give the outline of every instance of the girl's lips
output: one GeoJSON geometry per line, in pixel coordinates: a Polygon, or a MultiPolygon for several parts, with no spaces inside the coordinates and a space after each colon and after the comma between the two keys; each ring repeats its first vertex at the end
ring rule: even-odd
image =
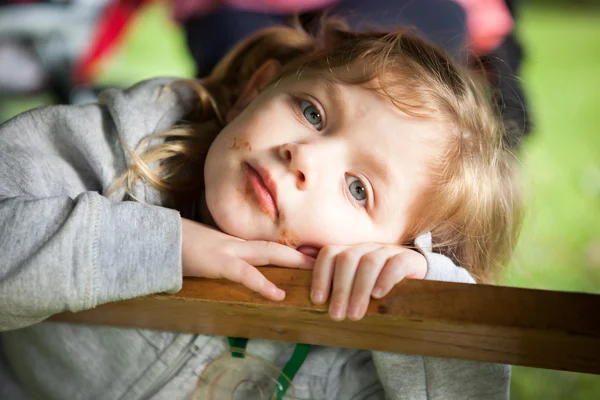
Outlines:
{"type": "Polygon", "coordinates": [[[269,173],[265,170],[257,166],[257,169],[246,163],[249,183],[257,197],[261,211],[273,218],[278,218],[279,213],[276,201],[276,186],[269,173]]]}

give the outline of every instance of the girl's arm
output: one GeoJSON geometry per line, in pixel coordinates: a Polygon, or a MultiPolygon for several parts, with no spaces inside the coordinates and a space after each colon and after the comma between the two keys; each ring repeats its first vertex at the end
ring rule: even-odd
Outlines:
{"type": "MultiPolygon", "coordinates": [[[[99,104],[42,108],[23,114],[0,127],[0,330],[15,329],[36,323],[58,312],[88,309],[100,304],[160,292],[177,292],[182,285],[182,274],[212,278],[224,278],[241,283],[267,297],[278,301],[284,296],[252,266],[271,263],[291,268],[311,268],[315,260],[281,244],[237,239],[192,221],[182,219],[176,210],[135,202],[113,202],[102,196],[128,166],[128,156],[124,147],[133,151],[144,137],[171,127],[184,117],[196,100],[193,91],[181,85],[167,86],[172,80],[159,79],[141,83],[127,90],[108,90],[101,95],[99,104]]],[[[162,205],[162,197],[157,190],[141,184],[133,187],[135,197],[146,203],[162,205]]]]}
{"type": "Polygon", "coordinates": [[[82,310],[103,303],[158,292],[175,292],[181,287],[181,219],[178,212],[166,208],[131,202],[113,202],[101,196],[126,167],[127,162],[122,142],[134,148],[140,138],[171,125],[182,116],[185,106],[175,95],[160,95],[165,81],[152,81],[125,91],[112,91],[103,96],[101,105],[45,107],[20,115],[0,127],[0,330],[16,329],[38,322],[57,312],[82,310]]]}
{"type": "Polygon", "coordinates": [[[0,330],[15,329],[36,323],[58,312],[88,309],[103,303],[159,292],[176,292],[181,287],[181,221],[177,212],[165,208],[149,206],[131,202],[113,203],[95,192],[84,192],[74,198],[63,196],[36,198],[28,196],[0,197],[0,224],[2,231],[0,242],[0,330]]]}
{"type": "MultiPolygon", "coordinates": [[[[364,400],[383,397],[384,392],[386,400],[445,399],[509,399],[510,366],[497,364],[386,352],[372,351],[372,365],[360,354],[348,361],[342,374],[341,381],[331,385],[332,388],[340,388],[342,397],[357,400],[364,400]]],[[[466,270],[457,266],[448,258],[443,255],[432,252],[431,235],[423,234],[415,242],[418,252],[400,247],[375,247],[374,253],[368,244],[340,249],[330,249],[339,256],[349,260],[360,259],[359,265],[340,266],[340,277],[346,271],[356,271],[352,293],[349,297],[352,305],[355,289],[362,286],[357,284],[360,280],[367,281],[367,295],[371,292],[374,280],[370,273],[377,275],[377,280],[387,280],[386,291],[397,282],[412,275],[419,279],[423,279],[464,283],[474,283],[475,281],[466,270]],[[365,258],[370,258],[372,262],[362,263],[365,258]],[[361,257],[352,257],[356,253],[361,257]]],[[[331,281],[328,271],[338,270],[336,261],[335,269],[319,252],[313,276],[313,290],[324,285],[317,275],[326,275],[324,282],[331,281]]],[[[344,291],[342,284],[336,291],[344,291]]],[[[335,302],[335,293],[331,301],[335,302]]],[[[346,287],[345,292],[351,291],[346,287]]]]}
{"type": "Polygon", "coordinates": [[[390,353],[374,352],[373,356],[377,372],[384,390],[386,400],[420,400],[443,399],[471,399],[502,400],[510,398],[510,366],[506,365],[461,360],[390,353]]]}
{"type": "MultiPolygon", "coordinates": [[[[445,399],[461,399],[465,398],[497,400],[510,398],[510,378],[511,366],[505,365],[434,357],[430,357],[384,352],[372,352],[376,370],[386,395],[386,400],[445,399]]],[[[474,283],[473,279],[466,270],[455,265],[449,258],[436,253],[424,252],[428,263],[428,271],[425,279],[465,283],[474,283]]]]}

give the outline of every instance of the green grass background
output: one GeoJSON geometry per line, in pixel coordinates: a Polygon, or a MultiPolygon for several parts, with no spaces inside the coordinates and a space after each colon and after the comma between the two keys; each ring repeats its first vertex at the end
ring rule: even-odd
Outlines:
{"type": "MultiPolygon", "coordinates": [[[[527,53],[527,60],[522,75],[536,126],[530,139],[526,142],[521,155],[528,210],[517,251],[505,277],[505,284],[522,287],[600,293],[600,9],[552,8],[537,6],[524,7],[522,18],[519,22],[519,31],[527,53]]],[[[511,389],[513,399],[600,399],[600,376],[520,367],[514,367],[511,389]]]]}
{"type": "MultiPolygon", "coordinates": [[[[502,283],[509,286],[600,293],[600,10],[596,8],[550,8],[542,2],[525,4],[517,27],[525,46],[527,59],[522,75],[535,125],[534,132],[522,148],[521,155],[527,210],[524,227],[516,254],[502,283]]],[[[124,85],[155,75],[193,76],[193,65],[186,52],[182,32],[169,21],[165,8],[158,4],[146,9],[132,26],[122,48],[105,63],[98,80],[105,85],[124,85]]],[[[600,376],[520,367],[514,367],[511,387],[512,399],[600,399],[600,376]]],[[[5,104],[5,112],[13,114],[31,106],[31,99],[14,99],[5,104]]],[[[42,97],[38,101],[48,101],[42,97]]]]}

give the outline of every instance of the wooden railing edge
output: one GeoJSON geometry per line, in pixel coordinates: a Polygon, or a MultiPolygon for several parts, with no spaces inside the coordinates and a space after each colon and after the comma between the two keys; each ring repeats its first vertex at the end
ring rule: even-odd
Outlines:
{"type": "Polygon", "coordinates": [[[360,321],[332,321],[325,306],[312,305],[309,298],[311,271],[264,267],[260,270],[274,283],[286,291],[286,299],[281,302],[269,301],[239,285],[227,281],[187,278],[181,291],[175,294],[161,294],[101,305],[93,309],[75,313],[63,313],[51,317],[54,321],[244,337],[286,341],[453,358],[600,374],[600,319],[596,317],[600,309],[600,295],[484,285],[476,285],[429,281],[407,280],[397,285],[389,295],[380,300],[372,300],[366,316],[360,321]]]}

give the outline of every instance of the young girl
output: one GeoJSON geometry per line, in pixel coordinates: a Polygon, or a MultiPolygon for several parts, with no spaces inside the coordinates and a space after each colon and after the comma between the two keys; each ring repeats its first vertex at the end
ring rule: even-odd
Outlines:
{"type": "MultiPolygon", "coordinates": [[[[232,50],[203,83],[160,79],[143,82],[125,91],[109,90],[101,94],[98,104],[41,108],[15,117],[0,130],[0,321],[1,335],[0,398],[12,398],[187,399],[210,361],[229,351],[226,337],[41,322],[54,313],[87,309],[100,304],[154,293],[179,291],[183,276],[231,279],[277,302],[286,296],[253,266],[271,264],[294,268],[314,268],[311,299],[316,303],[329,302],[332,319],[361,319],[371,296],[380,298],[405,277],[463,282],[488,281],[512,250],[518,226],[518,202],[512,183],[509,153],[502,148],[502,130],[480,88],[441,51],[408,33],[354,34],[331,22],[316,39],[299,30],[275,28],[258,33],[232,50]]],[[[297,399],[360,399],[507,398],[510,372],[508,366],[399,354],[314,346],[293,381],[297,399]]],[[[294,344],[251,339],[247,350],[281,367],[288,359],[294,344]]]]}

